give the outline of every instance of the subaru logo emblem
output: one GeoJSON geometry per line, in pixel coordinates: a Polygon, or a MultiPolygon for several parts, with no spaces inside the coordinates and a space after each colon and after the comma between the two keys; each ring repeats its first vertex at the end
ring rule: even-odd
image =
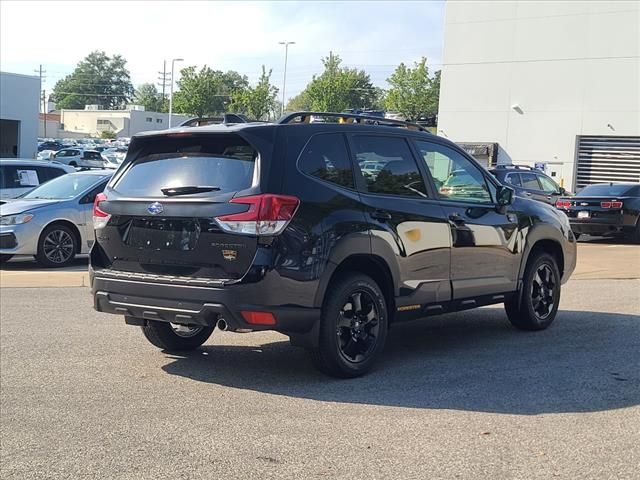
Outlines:
{"type": "Polygon", "coordinates": [[[147,210],[150,214],[154,215],[157,215],[163,212],[164,208],[162,204],[158,202],[153,202],[155,203],[151,203],[147,208],[147,210]]]}

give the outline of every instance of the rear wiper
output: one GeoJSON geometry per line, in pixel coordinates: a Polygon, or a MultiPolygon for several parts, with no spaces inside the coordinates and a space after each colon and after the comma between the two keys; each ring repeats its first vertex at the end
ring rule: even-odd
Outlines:
{"type": "Polygon", "coordinates": [[[211,186],[181,186],[179,187],[167,187],[161,188],[162,193],[167,196],[173,196],[200,193],[215,191],[219,191],[221,187],[211,186]]]}

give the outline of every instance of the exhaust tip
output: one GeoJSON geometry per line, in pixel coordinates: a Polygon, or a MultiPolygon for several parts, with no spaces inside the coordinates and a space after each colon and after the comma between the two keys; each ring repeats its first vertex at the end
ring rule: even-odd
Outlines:
{"type": "Polygon", "coordinates": [[[228,325],[225,319],[224,318],[220,318],[217,322],[217,328],[222,331],[226,331],[228,329],[228,325]]]}

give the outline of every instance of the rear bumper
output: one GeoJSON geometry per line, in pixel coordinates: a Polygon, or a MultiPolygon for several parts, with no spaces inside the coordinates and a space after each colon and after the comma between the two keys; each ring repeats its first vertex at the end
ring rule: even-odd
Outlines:
{"type": "Polygon", "coordinates": [[[194,325],[214,325],[220,318],[224,318],[230,330],[275,330],[284,333],[302,334],[311,331],[320,318],[320,309],[289,305],[272,305],[265,301],[264,287],[261,283],[209,286],[160,283],[111,277],[89,268],[91,288],[94,298],[94,308],[100,312],[118,314],[138,319],[151,320],[194,325]],[[272,312],[276,320],[276,325],[262,325],[250,324],[241,316],[242,311],[272,312]]]}
{"type": "Polygon", "coordinates": [[[605,223],[599,222],[576,221],[572,219],[570,223],[572,231],[577,234],[604,235],[622,235],[634,232],[634,227],[632,226],[625,225],[621,222],[617,223],[609,222],[605,223]]]}

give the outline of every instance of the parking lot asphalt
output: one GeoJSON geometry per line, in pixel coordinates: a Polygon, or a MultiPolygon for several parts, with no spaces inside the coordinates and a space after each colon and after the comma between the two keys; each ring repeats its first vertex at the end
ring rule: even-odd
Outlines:
{"type": "Polygon", "coordinates": [[[365,378],[339,381],[317,373],[303,351],[289,346],[285,337],[276,333],[236,334],[216,331],[204,347],[186,356],[165,354],[148,344],[137,327],[126,326],[120,317],[93,312],[87,288],[3,288],[0,294],[0,379],[1,475],[3,479],[92,478],[107,479],[376,478],[541,478],[638,478],[640,427],[640,280],[572,280],[565,286],[556,324],[544,332],[524,333],[511,329],[502,308],[491,307],[400,325],[391,330],[385,353],[377,368],[365,378]]]}

